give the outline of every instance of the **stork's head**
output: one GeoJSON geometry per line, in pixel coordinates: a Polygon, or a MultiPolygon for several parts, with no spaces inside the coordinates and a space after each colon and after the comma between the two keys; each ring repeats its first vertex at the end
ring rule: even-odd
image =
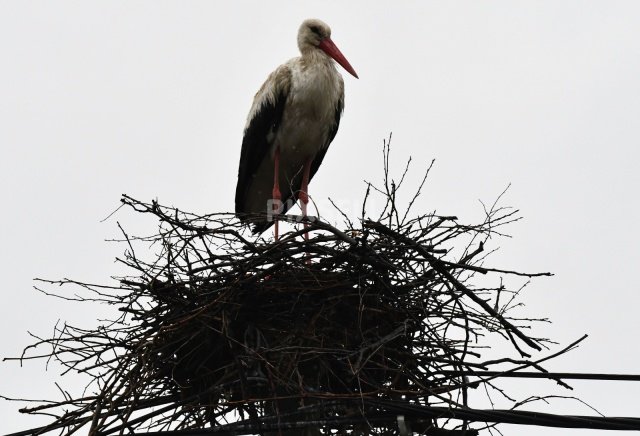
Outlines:
{"type": "Polygon", "coordinates": [[[358,76],[353,68],[331,39],[331,28],[325,23],[318,19],[307,19],[301,24],[298,34],[298,44],[300,51],[303,55],[313,50],[321,50],[341,65],[344,69],[358,79],[358,76]]]}

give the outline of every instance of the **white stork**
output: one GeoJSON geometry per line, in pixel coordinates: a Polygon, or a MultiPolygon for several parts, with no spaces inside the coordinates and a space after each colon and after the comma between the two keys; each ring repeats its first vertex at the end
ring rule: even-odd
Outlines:
{"type": "MultiPolygon", "coordinates": [[[[245,127],[240,159],[235,201],[235,211],[242,220],[250,220],[254,224],[253,233],[261,233],[271,226],[273,219],[255,220],[255,214],[285,213],[300,198],[303,217],[307,215],[308,183],[317,171],[329,146],[337,132],[344,103],[344,85],[342,77],[335,67],[334,60],[357,79],[355,71],[331,39],[331,29],[327,24],[317,19],[307,19],[300,26],[297,39],[301,56],[290,60],[272,72],[255,96],[245,127]]],[[[275,220],[275,239],[278,240],[278,222],[275,220]]]]}

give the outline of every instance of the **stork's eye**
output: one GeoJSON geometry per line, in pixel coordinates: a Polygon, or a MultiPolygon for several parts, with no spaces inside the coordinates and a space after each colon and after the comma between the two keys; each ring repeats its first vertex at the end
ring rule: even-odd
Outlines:
{"type": "Polygon", "coordinates": [[[310,30],[317,35],[320,36],[320,29],[319,27],[314,25],[310,27],[310,30]]]}

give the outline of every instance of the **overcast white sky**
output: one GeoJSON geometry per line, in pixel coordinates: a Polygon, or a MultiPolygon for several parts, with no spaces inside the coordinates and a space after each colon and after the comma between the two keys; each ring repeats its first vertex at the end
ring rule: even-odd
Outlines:
{"type": "MultiPolygon", "coordinates": [[[[242,131],[253,95],[271,70],[297,53],[296,32],[302,19],[317,16],[332,26],[334,40],[360,75],[360,81],[345,74],[346,106],[339,133],[311,187],[311,196],[322,204],[329,195],[348,208],[361,200],[363,179],[379,181],[381,141],[392,131],[395,171],[411,155],[416,163],[413,182],[420,178],[419,166],[438,159],[418,210],[458,215],[465,222],[481,218],[479,199],[490,202],[511,182],[505,203],[519,208],[526,219],[510,227],[513,240],[500,241],[501,251],[492,258],[497,267],[552,271],[556,277],[536,281],[523,296],[529,314],[551,317],[553,324],[542,331],[565,345],[585,333],[591,336],[581,348],[548,365],[554,371],[640,373],[640,354],[637,350],[640,247],[640,175],[640,3],[635,1],[400,1],[396,2],[126,1],[0,1],[0,194],[2,199],[0,268],[3,288],[0,309],[0,356],[16,355],[30,340],[25,331],[48,335],[57,319],[89,324],[108,315],[109,308],[72,306],[48,298],[32,290],[34,276],[104,282],[119,269],[111,260],[124,249],[103,240],[117,235],[115,219],[100,223],[117,205],[121,193],[201,212],[232,211],[242,131]]],[[[77,390],[80,381],[58,377],[59,368],[38,362],[21,369],[14,363],[0,363],[0,394],[18,397],[57,397],[54,381],[77,390]]],[[[640,416],[640,383],[574,382],[575,394],[609,416],[640,416]]],[[[0,401],[0,434],[38,426],[42,421],[17,414],[18,404],[0,401]]],[[[505,435],[601,434],[597,431],[503,427],[505,435]]],[[[550,383],[520,381],[506,385],[520,395],[561,392],[550,383]]],[[[121,211],[115,218],[135,230],[152,231],[155,223],[121,211]]],[[[589,408],[561,399],[541,411],[588,414],[589,408]]]]}

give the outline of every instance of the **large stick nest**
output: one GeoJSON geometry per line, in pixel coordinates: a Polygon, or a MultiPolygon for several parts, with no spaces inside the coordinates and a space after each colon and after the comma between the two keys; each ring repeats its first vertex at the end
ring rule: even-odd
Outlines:
{"type": "MultiPolygon", "coordinates": [[[[121,202],[141,213],[154,215],[160,223],[158,232],[148,237],[123,236],[128,248],[121,261],[134,271],[115,286],[81,285],[93,294],[83,299],[117,305],[120,316],[94,329],[80,329],[67,325],[57,328],[55,338],[40,341],[53,346],[51,355],[71,369],[91,374],[94,394],[23,410],[29,413],[50,413],[63,406],[55,421],[40,432],[58,428],[70,434],[87,424],[93,434],[108,435],[122,431],[179,429],[211,427],[229,435],[308,425],[356,434],[397,434],[398,423],[388,404],[407,404],[455,408],[467,406],[467,389],[477,386],[460,373],[492,368],[539,367],[528,360],[530,350],[540,350],[545,341],[522,333],[533,321],[510,317],[518,290],[505,287],[500,277],[511,274],[532,275],[484,267],[484,244],[506,224],[517,219],[516,211],[494,205],[478,225],[461,225],[455,217],[430,214],[410,218],[398,212],[395,202],[397,186],[385,178],[384,188],[370,191],[386,198],[386,205],[376,219],[367,219],[365,209],[357,225],[350,222],[341,230],[317,219],[309,219],[310,241],[304,242],[302,224],[276,242],[253,238],[231,215],[197,215],[124,196],[121,202]],[[525,360],[503,359],[482,360],[481,351],[490,335],[502,335],[525,360]],[[487,286],[488,279],[474,286],[474,277],[495,274],[494,286],[487,286]],[[151,245],[154,255],[140,255],[140,246],[151,245]],[[245,421],[227,423],[231,417],[245,421]]],[[[434,434],[443,423],[432,419],[415,419],[412,429],[421,434],[434,434]]]]}

